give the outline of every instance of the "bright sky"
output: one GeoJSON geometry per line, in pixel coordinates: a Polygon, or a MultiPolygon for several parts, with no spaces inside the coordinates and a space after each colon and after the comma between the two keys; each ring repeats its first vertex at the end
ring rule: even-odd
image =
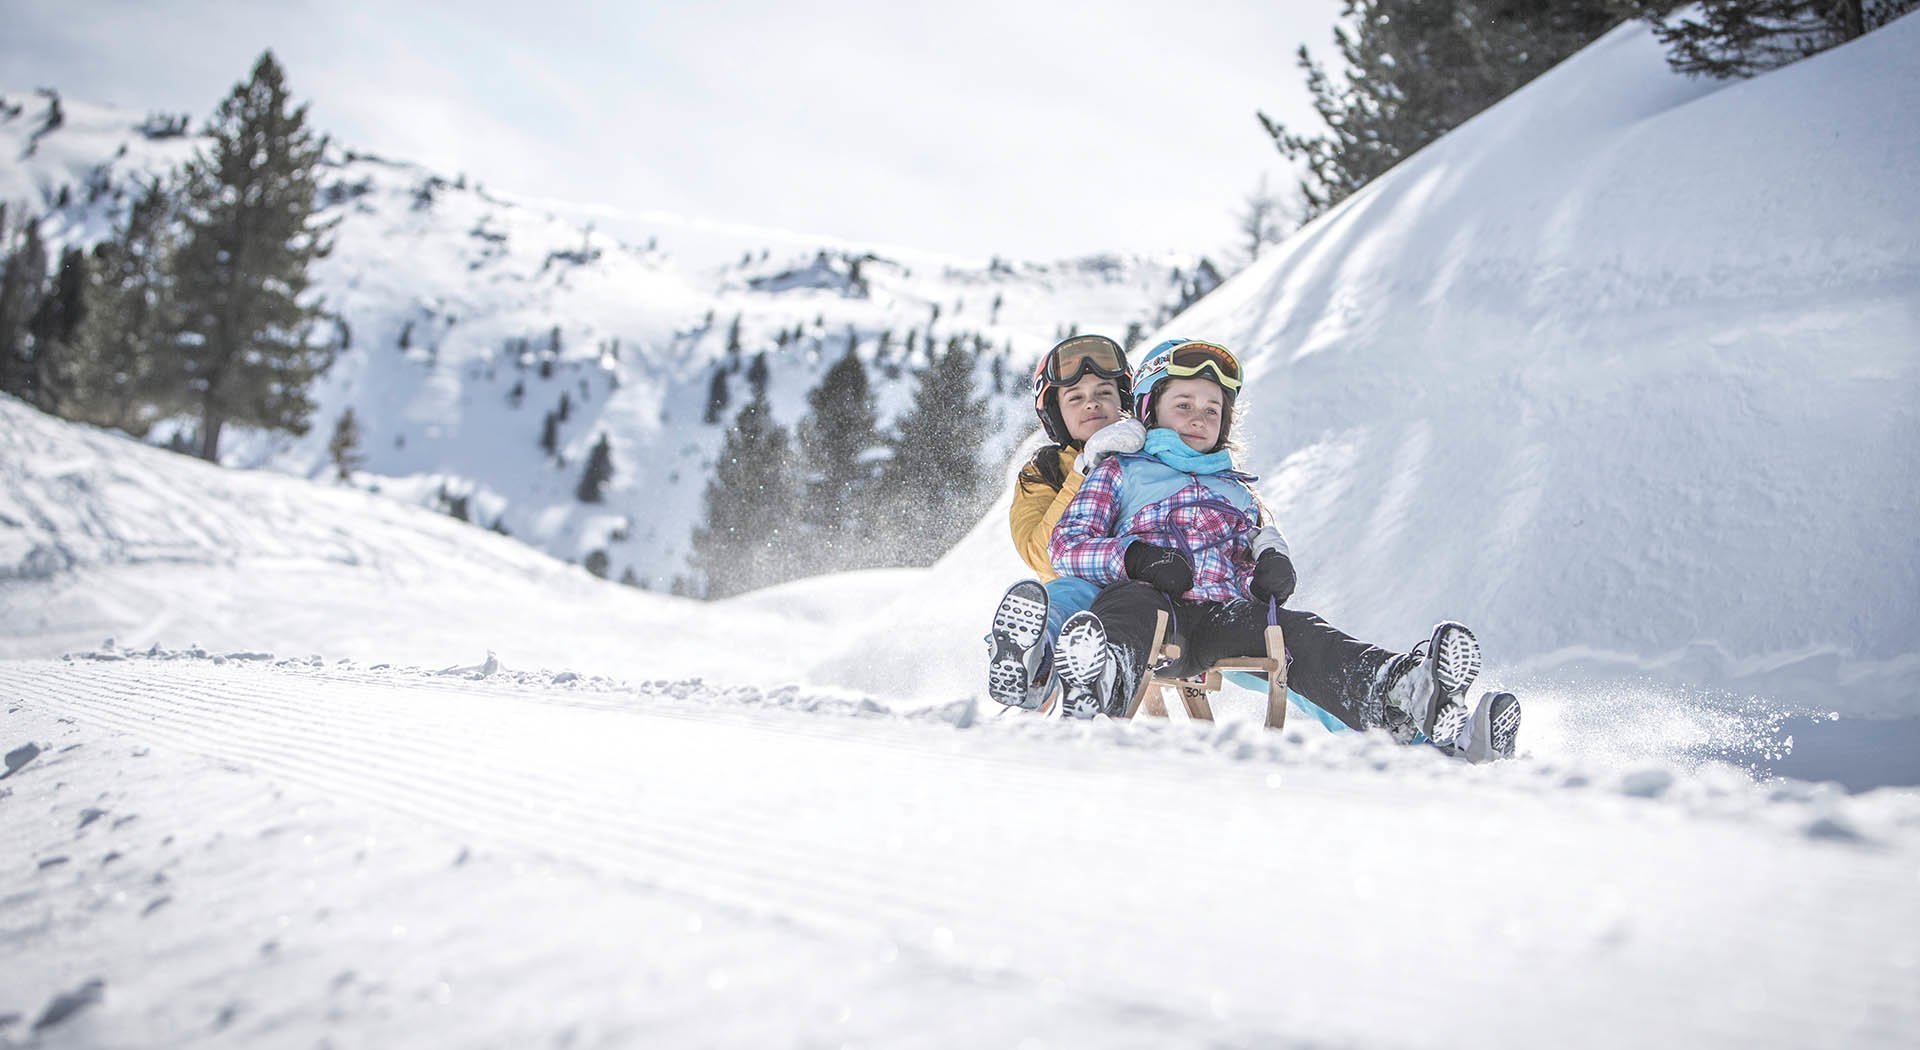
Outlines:
{"type": "Polygon", "coordinates": [[[239,0],[0,0],[0,88],[15,92],[52,85],[71,98],[206,117],[262,50],[272,47],[316,124],[344,145],[478,179],[492,191],[970,255],[1042,259],[1107,250],[1227,252],[1238,242],[1233,215],[1262,177],[1290,196],[1294,178],[1257,124],[1256,109],[1318,130],[1293,53],[1304,41],[1325,61],[1340,0],[1093,2],[988,0],[956,5],[848,0],[815,6],[780,0],[613,4],[300,0],[259,4],[239,0]]]}

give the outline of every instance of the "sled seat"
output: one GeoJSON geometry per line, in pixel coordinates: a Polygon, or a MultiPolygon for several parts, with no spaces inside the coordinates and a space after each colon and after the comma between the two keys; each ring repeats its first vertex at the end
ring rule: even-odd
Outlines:
{"type": "Polygon", "coordinates": [[[1122,717],[1130,719],[1143,712],[1149,716],[1168,717],[1166,699],[1169,694],[1179,701],[1190,719],[1211,722],[1213,718],[1209,695],[1220,690],[1224,671],[1243,671],[1263,675],[1267,681],[1268,696],[1265,726],[1270,729],[1283,729],[1288,708],[1284,639],[1281,627],[1270,624],[1265,631],[1267,656],[1227,658],[1217,662],[1203,673],[1190,678],[1166,677],[1156,672],[1179,658],[1180,646],[1167,640],[1168,614],[1163,610],[1156,613],[1156,624],[1147,664],[1148,669],[1122,717]]]}

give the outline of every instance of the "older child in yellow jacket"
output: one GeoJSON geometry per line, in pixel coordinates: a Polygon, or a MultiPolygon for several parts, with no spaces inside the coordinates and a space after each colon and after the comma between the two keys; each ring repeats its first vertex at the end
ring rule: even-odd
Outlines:
{"type": "Polygon", "coordinates": [[[1088,608],[1099,588],[1085,580],[1061,576],[1051,567],[1050,541],[1053,528],[1078,491],[1086,472],[1107,455],[1140,449],[1145,430],[1127,415],[1130,393],[1129,367],[1122,346],[1106,336],[1084,335],[1061,341],[1044,356],[1034,373],[1035,410],[1050,442],[1039,448],[1018,475],[1009,516],[1014,547],[1039,578],[1022,581],[1009,588],[996,609],[989,637],[989,694],[1001,704],[1032,709],[1042,706],[1053,686],[1052,643],[1066,617],[1088,608]]]}

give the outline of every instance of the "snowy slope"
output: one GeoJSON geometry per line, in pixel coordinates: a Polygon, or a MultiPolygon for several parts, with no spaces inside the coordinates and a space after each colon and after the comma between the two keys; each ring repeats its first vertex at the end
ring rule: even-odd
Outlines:
{"type": "MultiPolygon", "coordinates": [[[[0,402],[0,657],[68,649],[67,659],[0,659],[0,855],[0,1045],[585,1045],[1410,1045],[1904,1046],[1919,1024],[1911,876],[1920,857],[1920,792],[1769,781],[1685,751],[1692,736],[1752,731],[1736,718],[1687,724],[1688,711],[1583,735],[1534,719],[1520,761],[1475,769],[1371,735],[1267,734],[1250,723],[1066,724],[794,680],[843,625],[918,593],[941,569],[848,574],[712,604],[637,593],[423,509],[263,471],[225,470],[0,402]],[[1633,1004],[1595,1024],[1567,1025],[1598,1003],[1633,1004]]],[[[910,665],[931,641],[906,622],[888,657],[910,665]]]]}
{"type": "MultiPolygon", "coordinates": [[[[322,219],[337,220],[333,252],[315,267],[317,294],[340,322],[321,331],[344,350],[313,393],[319,406],[305,438],[240,432],[222,445],[224,462],[330,478],[327,446],[340,415],[351,408],[362,433],[360,487],[448,512],[463,503],[468,517],[566,561],[605,551],[610,575],[663,591],[685,573],[688,542],[727,420],[748,398],[746,366],[766,351],[775,419],[791,427],[805,412],[805,395],[857,337],[884,424],[906,407],[931,339],[942,349],[953,337],[980,351],[975,378],[993,405],[986,456],[997,463],[1033,424],[1020,390],[1038,355],[1070,327],[1116,332],[1160,322],[1178,302],[1218,281],[1193,258],[1096,256],[1053,262],[968,260],[846,243],[799,246],[788,233],[661,219],[648,245],[625,244],[540,204],[504,199],[461,176],[335,148],[322,178],[322,219]],[[603,433],[610,441],[616,472],[600,505],[582,505],[574,495],[589,451],[603,433]],[[703,423],[713,373],[729,373],[729,405],[716,424],[703,423]],[[544,418],[562,414],[554,455],[541,448],[544,418]],[[736,318],[741,349],[727,351],[736,318]]],[[[59,98],[60,121],[49,129],[55,98],[44,94],[0,94],[0,199],[27,203],[49,244],[90,243],[105,235],[136,184],[187,160],[198,141],[191,136],[151,137],[141,114],[59,98]]]]}
{"type": "MultiPolygon", "coordinates": [[[[1754,695],[1798,709],[1887,716],[1920,714],[1920,290],[1920,131],[1910,89],[1920,71],[1920,19],[1909,18],[1842,48],[1748,82],[1692,81],[1672,74],[1644,26],[1626,25],[1408,161],[1235,277],[1158,334],[1216,339],[1242,351],[1252,378],[1241,400],[1244,458],[1292,544],[1301,579],[1297,602],[1368,641],[1405,648],[1442,617],[1473,624],[1501,681],[1536,690],[1611,678],[1612,692],[1678,708],[1754,695]]],[[[1012,569],[999,517],[992,515],[942,566],[935,590],[967,598],[927,613],[957,653],[979,633],[977,608],[1012,569]]],[[[869,686],[962,688],[977,672],[969,658],[904,677],[874,666],[869,686]]],[[[854,670],[907,609],[883,610],[840,664],[854,670]]]]}
{"type": "Polygon", "coordinates": [[[41,1030],[38,1045],[725,1046],[1904,1046],[1920,1027],[1912,932],[1919,923],[1920,799],[1911,793],[1844,799],[1818,789],[1760,788],[1732,774],[1671,787],[1652,772],[1607,784],[1527,763],[1475,771],[1371,737],[1274,740],[1161,727],[1004,720],[970,726],[885,716],[883,705],[797,711],[780,696],[668,681],[639,685],[506,674],[457,677],[401,669],[100,652],[73,662],[0,661],[9,749],[29,739],[41,750],[0,785],[0,852],[0,927],[11,931],[0,973],[0,1040],[25,1036],[64,995],[92,1003],[41,1030]]]}
{"type": "Polygon", "coordinates": [[[727,673],[731,681],[755,678],[710,642],[725,630],[758,630],[792,643],[762,675],[803,657],[809,639],[802,625],[781,618],[774,629],[748,614],[610,584],[474,525],[356,490],[318,485],[270,471],[233,470],[146,446],[110,432],[62,423],[0,396],[0,658],[56,654],[116,639],[124,644],[199,643],[230,649],[446,666],[480,664],[492,649],[511,666],[581,667],[640,676],[727,673]]]}

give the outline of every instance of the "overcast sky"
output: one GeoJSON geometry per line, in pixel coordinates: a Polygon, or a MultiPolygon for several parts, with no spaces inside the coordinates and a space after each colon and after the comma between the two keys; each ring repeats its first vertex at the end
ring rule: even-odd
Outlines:
{"type": "Polygon", "coordinates": [[[998,0],[944,4],[850,0],[814,5],[786,0],[721,0],[709,3],[429,2],[346,0],[0,0],[0,89],[18,92],[49,85],[74,98],[206,117],[262,50],[272,47],[316,125],[344,145],[479,179],[491,190],[968,255],[1043,259],[1105,250],[1225,252],[1237,241],[1232,215],[1261,178],[1290,195],[1294,177],[1257,125],[1256,109],[1319,130],[1292,54],[1303,41],[1325,60],[1340,0],[1085,2],[998,0]]]}

